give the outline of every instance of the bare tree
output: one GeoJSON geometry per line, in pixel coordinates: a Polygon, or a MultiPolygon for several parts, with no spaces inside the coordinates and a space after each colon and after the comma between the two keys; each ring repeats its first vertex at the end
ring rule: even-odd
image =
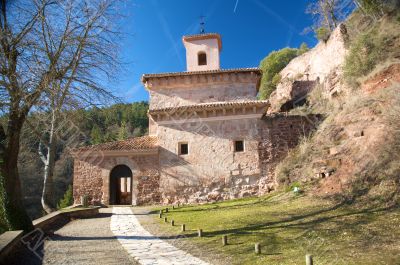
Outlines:
{"type": "Polygon", "coordinates": [[[353,0],[316,0],[308,5],[307,10],[306,8],[306,13],[311,14],[314,18],[314,28],[325,28],[331,31],[336,28],[338,24],[346,18],[353,10],[355,5],[353,0]]]}
{"type": "MultiPolygon", "coordinates": [[[[8,120],[6,128],[0,127],[0,136],[3,135],[4,151],[1,158],[3,162],[1,167],[2,183],[4,188],[3,201],[6,218],[11,229],[32,229],[32,224],[21,202],[21,190],[17,164],[19,149],[20,134],[28,114],[31,110],[41,106],[51,113],[49,137],[46,145],[47,153],[43,158],[47,165],[45,176],[51,180],[54,163],[54,131],[58,114],[61,110],[67,98],[79,99],[83,104],[95,102],[110,93],[101,85],[103,77],[111,77],[113,69],[118,66],[117,46],[114,26],[116,1],[108,0],[93,0],[89,1],[67,0],[63,1],[47,0],[15,1],[11,2],[2,0],[0,22],[1,45],[0,64],[0,72],[1,76],[0,89],[1,104],[8,120]]],[[[51,196],[51,187],[49,191],[51,196]]]]}

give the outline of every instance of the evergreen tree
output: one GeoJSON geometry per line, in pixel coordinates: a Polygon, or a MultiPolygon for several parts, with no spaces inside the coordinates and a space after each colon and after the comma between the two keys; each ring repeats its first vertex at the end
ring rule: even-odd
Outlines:
{"type": "Polygon", "coordinates": [[[128,129],[125,121],[122,121],[121,123],[121,127],[120,127],[118,135],[117,140],[124,140],[128,138],[128,129]]]}
{"type": "Polygon", "coordinates": [[[91,144],[97,144],[102,143],[102,134],[100,129],[96,124],[92,127],[90,136],[91,138],[91,144]]]}
{"type": "Polygon", "coordinates": [[[59,202],[57,206],[58,209],[66,208],[67,207],[73,205],[73,192],[72,185],[69,185],[67,190],[64,195],[64,196],[59,202]]]}

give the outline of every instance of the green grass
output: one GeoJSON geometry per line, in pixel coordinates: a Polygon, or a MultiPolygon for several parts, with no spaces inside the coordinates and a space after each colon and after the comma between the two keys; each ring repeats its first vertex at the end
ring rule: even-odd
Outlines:
{"type": "MultiPolygon", "coordinates": [[[[175,227],[165,223],[155,215],[153,220],[162,231],[174,235],[180,234],[180,225],[185,223],[188,230],[184,239],[185,243],[200,249],[202,253],[208,253],[212,256],[226,257],[225,262],[220,258],[215,263],[225,263],[229,259],[229,264],[305,264],[305,253],[314,254],[315,264],[341,264],[345,265],[358,264],[400,264],[399,250],[400,244],[398,240],[400,236],[400,208],[379,206],[362,203],[347,204],[309,197],[304,195],[296,196],[290,193],[277,193],[258,198],[250,198],[196,206],[186,206],[173,210],[169,206],[170,212],[164,215],[175,221],[175,227]],[[254,245],[257,241],[262,244],[262,255],[254,255],[254,245]],[[229,246],[223,247],[221,241],[222,235],[228,235],[229,246]],[[199,228],[203,229],[204,237],[198,238],[195,231],[199,228]]],[[[158,213],[159,208],[155,208],[153,213],[158,213]]]]}

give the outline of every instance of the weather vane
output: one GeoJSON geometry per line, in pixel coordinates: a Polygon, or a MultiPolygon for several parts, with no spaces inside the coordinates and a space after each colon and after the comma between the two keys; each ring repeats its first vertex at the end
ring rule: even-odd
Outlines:
{"type": "Polygon", "coordinates": [[[205,16],[201,15],[203,16],[200,16],[200,34],[206,33],[205,32],[205,24],[204,20],[205,16]]]}

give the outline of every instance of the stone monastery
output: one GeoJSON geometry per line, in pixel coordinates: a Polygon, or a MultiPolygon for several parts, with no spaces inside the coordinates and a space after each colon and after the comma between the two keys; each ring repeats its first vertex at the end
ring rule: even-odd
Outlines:
{"type": "Polygon", "coordinates": [[[75,203],[80,202],[81,196],[87,195],[90,203],[96,205],[136,205],[162,203],[200,203],[249,196],[260,195],[274,189],[277,185],[274,173],[275,166],[287,153],[289,149],[296,146],[300,137],[309,133],[314,126],[307,117],[291,116],[281,112],[266,114],[270,103],[266,100],[256,100],[262,72],[259,68],[220,69],[220,53],[222,49],[221,35],[214,33],[205,33],[197,35],[183,36],[183,43],[186,49],[187,71],[183,72],[148,74],[142,75],[142,82],[150,94],[149,112],[149,135],[125,140],[84,147],[74,150],[74,169],[73,190],[75,203]]]}

